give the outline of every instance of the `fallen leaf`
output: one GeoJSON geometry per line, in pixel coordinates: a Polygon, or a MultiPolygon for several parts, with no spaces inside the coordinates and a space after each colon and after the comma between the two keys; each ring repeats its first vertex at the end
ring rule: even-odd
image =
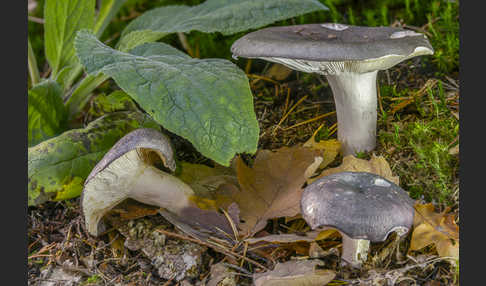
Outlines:
{"type": "Polygon", "coordinates": [[[223,264],[222,262],[215,264],[211,265],[210,275],[210,279],[207,283],[206,285],[209,286],[215,286],[222,285],[229,286],[236,285],[235,273],[228,267],[223,264]]]}
{"type": "Polygon", "coordinates": [[[240,211],[240,218],[244,221],[240,226],[244,233],[255,233],[264,228],[268,219],[289,216],[294,216],[300,212],[300,200],[302,192],[302,187],[308,178],[313,174],[320,164],[322,160],[318,151],[307,148],[297,147],[283,147],[274,152],[267,150],[258,151],[252,167],[249,167],[238,157],[236,164],[237,177],[241,190],[235,191],[232,197],[234,201],[238,204],[240,211]]]}
{"type": "Polygon", "coordinates": [[[323,230],[310,231],[302,234],[289,233],[269,235],[260,237],[244,239],[246,243],[253,244],[264,241],[264,242],[279,243],[284,243],[307,242],[313,242],[319,240],[326,239],[338,231],[336,229],[328,228],[323,228],[323,230]]]}
{"type": "Polygon", "coordinates": [[[274,270],[261,273],[253,274],[255,286],[315,286],[322,286],[327,284],[335,277],[335,273],[330,270],[326,270],[316,269],[317,266],[321,266],[325,263],[319,260],[294,260],[283,263],[279,263],[276,265],[274,270]]]}
{"type": "Polygon", "coordinates": [[[320,150],[323,160],[319,168],[324,168],[334,161],[341,149],[341,143],[336,139],[322,140],[318,142],[315,141],[315,135],[318,133],[316,132],[309,140],[305,142],[303,146],[315,149],[320,150]]]}
{"type": "Polygon", "coordinates": [[[458,155],[459,153],[459,144],[458,144],[453,147],[449,149],[448,153],[451,155],[458,155]]]}
{"type": "Polygon", "coordinates": [[[112,253],[115,258],[121,258],[125,255],[126,251],[124,245],[125,239],[118,233],[112,231],[108,233],[108,238],[110,242],[112,253]]]}
{"type": "Polygon", "coordinates": [[[292,70],[284,65],[278,64],[274,63],[276,64],[272,64],[270,68],[266,71],[265,76],[272,79],[280,81],[285,79],[291,74],[292,70]]]}
{"type": "Polygon", "coordinates": [[[308,183],[311,183],[316,180],[323,177],[336,173],[348,171],[355,172],[367,172],[379,175],[396,184],[399,185],[399,176],[394,176],[388,163],[384,157],[380,156],[376,156],[373,154],[370,160],[359,159],[351,155],[345,156],[341,165],[335,168],[326,169],[318,176],[308,180],[308,183]]]}
{"type": "Polygon", "coordinates": [[[218,165],[213,168],[205,165],[182,162],[181,165],[181,171],[178,177],[192,188],[197,196],[192,199],[197,205],[197,206],[203,209],[211,209],[216,210],[223,206],[226,206],[232,202],[230,198],[231,194],[238,189],[238,182],[234,169],[218,165]]]}
{"type": "Polygon", "coordinates": [[[435,212],[433,204],[415,204],[416,213],[414,219],[414,229],[412,235],[410,247],[410,251],[418,250],[434,243],[440,257],[453,257],[457,259],[459,258],[459,228],[455,222],[453,214],[446,214],[447,210],[441,213],[435,212]]]}

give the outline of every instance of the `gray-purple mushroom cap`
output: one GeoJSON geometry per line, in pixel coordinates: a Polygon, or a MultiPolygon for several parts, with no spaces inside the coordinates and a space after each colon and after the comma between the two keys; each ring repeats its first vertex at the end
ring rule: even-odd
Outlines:
{"type": "Polygon", "coordinates": [[[384,241],[391,232],[399,230],[405,233],[409,231],[413,223],[414,211],[414,202],[403,189],[382,177],[374,174],[363,172],[341,172],[324,177],[314,182],[305,188],[301,201],[302,214],[307,223],[314,229],[321,227],[332,227],[354,239],[365,239],[374,242],[384,241]]]}
{"type": "Polygon", "coordinates": [[[401,28],[389,27],[367,27],[346,25],[334,23],[326,23],[322,24],[310,24],[289,26],[271,27],[252,32],[235,41],[231,48],[234,57],[259,58],[284,64],[294,69],[306,72],[314,72],[322,74],[333,74],[353,71],[361,73],[387,69],[402,61],[415,56],[433,54],[434,50],[425,35],[401,28]]]}

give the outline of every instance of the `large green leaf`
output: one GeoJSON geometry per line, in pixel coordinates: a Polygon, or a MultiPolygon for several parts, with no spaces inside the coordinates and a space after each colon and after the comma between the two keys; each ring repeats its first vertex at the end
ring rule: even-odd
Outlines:
{"type": "Polygon", "coordinates": [[[47,80],[38,84],[28,91],[28,145],[29,147],[37,144],[42,141],[57,135],[65,130],[67,117],[67,111],[63,103],[62,96],[62,89],[54,80],[47,80]]]}
{"type": "Polygon", "coordinates": [[[259,129],[253,107],[253,100],[246,75],[235,65],[229,61],[220,59],[194,59],[172,47],[162,43],[150,43],[139,46],[129,53],[120,52],[104,45],[89,31],[80,31],[76,38],[75,45],[78,56],[89,74],[103,73],[109,76],[160,124],[170,131],[187,139],[204,155],[223,165],[227,166],[236,153],[248,152],[255,153],[257,146],[259,129]]]}
{"type": "Polygon", "coordinates": [[[70,65],[74,65],[76,61],[73,45],[75,35],[78,30],[83,29],[92,29],[94,22],[95,0],[46,0],[44,12],[45,22],[44,26],[45,32],[45,54],[52,70],[51,74],[54,79],[63,67],[70,65]]]}
{"type": "Polygon", "coordinates": [[[124,135],[137,128],[147,127],[158,128],[156,123],[148,116],[139,112],[116,112],[104,116],[90,123],[86,128],[67,131],[58,136],[42,142],[35,146],[28,149],[28,206],[36,205],[49,200],[61,200],[76,197],[81,193],[84,181],[89,174],[91,170],[110,148],[124,135]]]}
{"type": "Polygon", "coordinates": [[[147,12],[137,18],[128,25],[123,32],[119,45],[120,50],[125,51],[145,42],[154,41],[169,33],[180,32],[188,32],[194,30],[205,32],[220,32],[226,35],[257,28],[282,20],[318,10],[327,10],[327,7],[316,0],[208,0],[198,6],[167,6],[154,9],[147,12]]]}

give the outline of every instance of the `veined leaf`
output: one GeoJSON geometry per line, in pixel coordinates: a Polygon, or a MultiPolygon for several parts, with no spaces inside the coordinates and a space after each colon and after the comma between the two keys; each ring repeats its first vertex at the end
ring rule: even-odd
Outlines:
{"type": "Polygon", "coordinates": [[[225,35],[233,34],[239,32],[264,26],[275,22],[318,10],[327,10],[327,7],[316,0],[275,0],[271,1],[265,0],[208,0],[203,3],[192,7],[183,5],[177,6],[170,6],[160,7],[147,12],[134,20],[123,31],[119,46],[121,50],[127,50],[132,47],[150,40],[154,41],[169,33],[180,32],[188,32],[194,30],[205,32],[220,32],[225,35]]]}
{"type": "Polygon", "coordinates": [[[42,141],[57,135],[64,131],[67,118],[67,110],[63,104],[61,87],[54,80],[47,80],[40,83],[28,91],[28,145],[29,147],[37,144],[42,141]]]}
{"type": "Polygon", "coordinates": [[[202,155],[210,158],[220,164],[227,166],[236,153],[249,152],[256,153],[259,129],[253,107],[253,100],[246,74],[230,61],[219,59],[194,59],[172,47],[162,43],[148,43],[134,49],[129,53],[120,52],[104,45],[89,31],[80,31],[75,42],[77,54],[89,74],[103,73],[109,76],[160,124],[170,131],[188,139],[202,155]]]}
{"type": "Polygon", "coordinates": [[[50,0],[46,0],[44,12],[45,18],[45,22],[44,26],[45,32],[45,54],[52,70],[51,74],[52,78],[56,78],[58,72],[65,66],[73,63],[76,59],[73,46],[74,38],[78,30],[83,29],[92,29],[94,22],[94,18],[95,0],[72,0],[68,1],[50,0]]]}
{"type": "Polygon", "coordinates": [[[28,149],[28,206],[36,205],[51,199],[60,200],[76,197],[81,193],[84,181],[94,166],[115,143],[128,132],[137,128],[146,127],[158,128],[156,123],[146,115],[139,112],[119,112],[106,115],[92,122],[82,129],[75,129],[65,132],[58,136],[42,142],[28,149]]]}

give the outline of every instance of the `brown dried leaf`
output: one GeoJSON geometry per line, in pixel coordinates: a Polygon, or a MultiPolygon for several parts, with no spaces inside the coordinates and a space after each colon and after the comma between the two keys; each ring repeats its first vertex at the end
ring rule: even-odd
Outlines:
{"type": "Polygon", "coordinates": [[[267,150],[259,151],[252,167],[249,167],[238,157],[236,164],[237,175],[241,190],[233,193],[233,198],[240,208],[240,218],[245,222],[240,226],[244,233],[250,232],[255,233],[265,227],[267,219],[288,216],[294,216],[300,212],[300,200],[302,192],[302,187],[308,178],[313,174],[320,164],[322,160],[318,151],[307,148],[297,147],[284,147],[274,152],[267,150]]]}
{"type": "Polygon", "coordinates": [[[147,216],[155,215],[158,213],[159,207],[147,205],[132,199],[128,199],[119,204],[109,212],[108,216],[113,215],[118,215],[121,221],[123,221],[141,218],[147,216]]]}
{"type": "Polygon", "coordinates": [[[301,234],[290,233],[282,234],[269,235],[260,237],[244,239],[246,243],[253,244],[264,241],[264,242],[279,243],[284,243],[307,242],[312,242],[328,238],[332,235],[338,231],[331,228],[323,228],[323,230],[311,231],[301,234]]]}
{"type": "Polygon", "coordinates": [[[453,257],[457,259],[459,258],[459,228],[455,222],[453,214],[446,214],[447,210],[441,213],[435,213],[433,204],[429,203],[424,205],[418,204],[415,205],[416,213],[414,219],[414,228],[411,240],[410,251],[421,249],[429,245],[434,244],[440,257],[453,257]]]}
{"type": "Polygon", "coordinates": [[[335,168],[326,169],[318,176],[314,178],[308,180],[308,183],[311,183],[316,180],[323,177],[336,173],[348,171],[355,172],[367,172],[379,175],[398,185],[399,185],[399,176],[394,176],[389,165],[383,156],[376,156],[373,154],[370,160],[359,159],[351,155],[345,156],[341,165],[335,168]]]}
{"type": "Polygon", "coordinates": [[[322,286],[328,284],[335,277],[335,273],[330,270],[326,270],[316,269],[316,266],[322,266],[323,262],[319,260],[295,260],[283,263],[279,263],[276,265],[274,270],[261,273],[254,274],[254,282],[255,286],[322,286]]]}
{"type": "Polygon", "coordinates": [[[449,149],[448,153],[451,155],[458,155],[459,153],[459,144],[458,144],[453,147],[449,149]]]}

